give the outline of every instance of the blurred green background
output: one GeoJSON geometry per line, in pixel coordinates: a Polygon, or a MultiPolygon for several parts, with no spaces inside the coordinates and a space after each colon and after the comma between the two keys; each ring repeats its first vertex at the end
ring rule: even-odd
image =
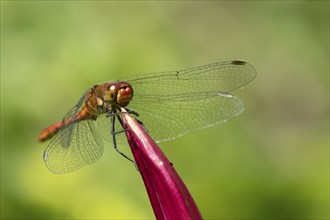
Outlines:
{"type": "MultiPolygon", "coordinates": [[[[113,80],[134,74],[186,68],[226,60],[243,59],[253,64],[258,72],[257,78],[243,89],[235,92],[245,102],[245,111],[238,117],[225,124],[195,132],[173,141],[161,144],[163,150],[173,163],[191,192],[205,219],[329,219],[329,1],[317,1],[181,2],[45,1],[1,1],[1,219],[137,219],[154,218],[140,175],[130,163],[115,152],[111,144],[106,145],[103,157],[96,163],[66,175],[56,175],[47,170],[41,156],[48,143],[38,143],[36,137],[43,128],[61,119],[64,115],[77,101],[86,89],[97,83],[113,80]]],[[[129,152],[128,147],[122,151],[129,152]]]]}

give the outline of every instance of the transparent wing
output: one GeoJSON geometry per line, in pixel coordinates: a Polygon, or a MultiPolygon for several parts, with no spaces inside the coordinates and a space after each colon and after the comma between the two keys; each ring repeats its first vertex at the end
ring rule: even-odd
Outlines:
{"type": "Polygon", "coordinates": [[[225,62],[220,62],[192,68],[176,71],[153,73],[143,75],[135,79],[127,80],[132,86],[134,91],[133,101],[137,102],[149,97],[158,97],[160,100],[165,99],[172,95],[209,93],[227,93],[243,86],[255,78],[256,74],[255,68],[249,63],[242,61],[227,61],[225,62]]]}
{"type": "Polygon", "coordinates": [[[102,156],[103,150],[103,144],[101,140],[100,136],[95,127],[94,122],[95,121],[87,120],[71,124],[60,131],[52,140],[49,145],[46,149],[44,153],[44,160],[47,167],[53,172],[58,174],[62,173],[71,172],[96,161],[102,156]],[[65,144],[63,146],[63,140],[66,140],[65,144]]]}
{"type": "Polygon", "coordinates": [[[223,123],[239,114],[244,110],[243,104],[237,97],[226,94],[217,94],[208,96],[202,95],[198,95],[190,96],[184,95],[161,102],[156,99],[149,99],[147,104],[140,103],[137,105],[132,104],[131,108],[141,115],[137,118],[142,121],[147,131],[156,142],[162,142],[177,138],[192,131],[212,126],[223,123]]]}
{"type": "Polygon", "coordinates": [[[255,78],[257,72],[252,65],[243,61],[226,61],[178,71],[164,72],[147,74],[128,81],[132,85],[134,92],[134,96],[128,107],[131,110],[135,111],[141,115],[137,118],[142,121],[152,137],[157,141],[166,141],[183,135],[191,131],[211,126],[225,122],[242,112],[244,108],[242,102],[237,98],[227,93],[243,86],[255,78]]]}

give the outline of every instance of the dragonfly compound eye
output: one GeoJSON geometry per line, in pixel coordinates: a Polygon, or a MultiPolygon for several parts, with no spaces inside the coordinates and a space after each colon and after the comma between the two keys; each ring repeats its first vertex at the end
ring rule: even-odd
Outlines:
{"type": "Polygon", "coordinates": [[[127,83],[126,83],[122,85],[118,91],[117,96],[117,102],[120,106],[124,107],[128,105],[131,100],[133,96],[133,90],[131,86],[127,83]]]}

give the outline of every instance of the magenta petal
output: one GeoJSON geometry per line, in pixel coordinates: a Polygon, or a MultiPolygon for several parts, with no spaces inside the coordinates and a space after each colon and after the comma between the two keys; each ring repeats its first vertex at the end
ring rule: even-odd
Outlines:
{"type": "MultiPolygon", "coordinates": [[[[144,182],[152,206],[157,219],[202,219],[201,215],[194,201],[187,188],[175,170],[173,166],[155,142],[151,138],[140,124],[132,117],[128,114],[122,114],[122,120],[126,131],[126,135],[133,154],[134,158],[144,182]]],[[[125,113],[125,108],[121,110],[125,113]]]]}

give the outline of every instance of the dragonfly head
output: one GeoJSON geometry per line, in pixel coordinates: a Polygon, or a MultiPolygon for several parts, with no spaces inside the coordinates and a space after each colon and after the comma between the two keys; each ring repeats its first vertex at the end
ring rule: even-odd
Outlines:
{"type": "Polygon", "coordinates": [[[126,82],[114,82],[116,83],[111,83],[108,87],[106,91],[104,99],[109,102],[112,103],[117,104],[122,107],[126,107],[129,103],[133,97],[133,90],[130,84],[126,82]]]}

